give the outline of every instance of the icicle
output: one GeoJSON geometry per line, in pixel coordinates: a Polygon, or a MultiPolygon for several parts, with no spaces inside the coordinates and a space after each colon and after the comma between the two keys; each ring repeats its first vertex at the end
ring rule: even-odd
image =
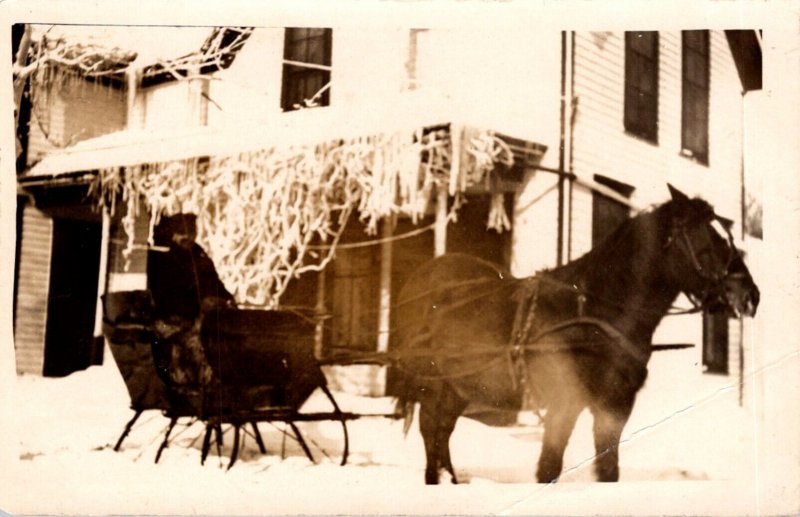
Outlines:
{"type": "Polygon", "coordinates": [[[492,195],[490,207],[487,224],[487,229],[494,230],[499,233],[511,230],[511,223],[506,211],[504,196],[502,193],[497,193],[492,195]]]}
{"type": "MultiPolygon", "coordinates": [[[[421,128],[415,136],[402,134],[380,134],[318,144],[263,149],[231,156],[212,157],[201,169],[199,160],[193,159],[100,171],[101,182],[96,194],[113,208],[118,191],[130,209],[122,222],[132,240],[134,215],[140,213],[135,200],[142,199],[149,212],[148,242],[152,242],[152,232],[161,214],[190,211],[198,215],[198,240],[213,258],[224,284],[243,302],[275,306],[291,279],[305,272],[321,270],[333,259],[338,241],[351,213],[357,210],[368,229],[374,229],[381,218],[403,211],[415,219],[424,214],[433,186],[438,183],[455,185],[454,207],[447,217],[453,219],[470,178],[487,173],[502,156],[490,139],[480,139],[481,144],[464,150],[469,160],[459,158],[461,150],[452,143],[464,140],[443,129],[423,135],[421,128]],[[484,152],[483,171],[472,170],[478,162],[471,153],[484,152]],[[328,243],[326,247],[313,249],[310,244],[316,239],[328,243]]],[[[493,196],[489,227],[501,232],[511,228],[503,205],[502,195],[493,196]]],[[[129,257],[133,245],[130,239],[124,256],[129,257]]],[[[131,73],[128,87],[136,88],[131,73]]]]}

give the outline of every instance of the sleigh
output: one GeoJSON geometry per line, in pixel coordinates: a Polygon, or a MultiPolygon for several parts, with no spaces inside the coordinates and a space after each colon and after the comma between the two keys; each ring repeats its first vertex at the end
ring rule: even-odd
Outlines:
{"type": "Polygon", "coordinates": [[[205,359],[212,372],[211,379],[195,385],[175,385],[170,374],[170,353],[165,344],[158,341],[154,327],[152,298],[148,290],[107,293],[103,298],[104,316],[104,334],[125,383],[134,415],[126,425],[114,448],[117,452],[143,412],[151,410],[159,411],[170,420],[156,455],[156,463],[169,444],[171,434],[179,419],[188,418],[204,422],[205,428],[200,463],[206,462],[214,435],[219,455],[222,447],[223,425],[232,428],[234,441],[228,469],[234,464],[238,456],[243,433],[249,433],[255,440],[262,454],[266,448],[258,426],[264,422],[282,422],[291,429],[293,436],[311,461],[315,459],[297,423],[312,421],[333,420],[341,423],[343,436],[341,464],[346,464],[349,446],[346,421],[355,416],[341,411],[313,354],[314,323],[309,318],[297,313],[279,311],[226,309],[215,310],[203,318],[200,338],[205,359]],[[330,403],[332,411],[311,413],[300,411],[304,404],[316,389],[320,389],[330,403]]]}

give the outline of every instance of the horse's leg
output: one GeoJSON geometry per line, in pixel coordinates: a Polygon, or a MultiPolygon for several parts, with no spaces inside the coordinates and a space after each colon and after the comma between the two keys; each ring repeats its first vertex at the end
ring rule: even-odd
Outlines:
{"type": "Polygon", "coordinates": [[[583,406],[575,403],[567,403],[551,406],[547,411],[545,418],[545,427],[542,450],[538,465],[537,478],[539,483],[548,483],[556,481],[563,469],[563,455],[575,424],[583,406]]]}
{"type": "Polygon", "coordinates": [[[454,485],[458,483],[451,460],[449,441],[458,419],[468,404],[448,385],[445,385],[440,396],[439,413],[440,418],[437,435],[437,446],[439,453],[439,466],[447,470],[451,476],[451,481],[454,485]]]}
{"type": "Polygon", "coordinates": [[[421,397],[420,404],[420,431],[422,435],[426,454],[425,484],[439,484],[439,477],[438,466],[439,461],[437,438],[438,430],[438,426],[436,397],[421,397]]]}
{"type": "Polygon", "coordinates": [[[439,484],[439,468],[444,468],[451,474],[453,483],[457,483],[449,452],[449,440],[458,418],[466,406],[466,402],[461,399],[451,387],[444,383],[436,383],[427,386],[424,391],[420,391],[420,430],[423,437],[426,454],[426,461],[425,480],[426,484],[439,484]]]}
{"type": "Polygon", "coordinates": [[[605,482],[616,482],[619,478],[619,444],[622,431],[631,413],[633,400],[616,404],[612,407],[604,406],[596,406],[592,408],[594,419],[593,431],[596,451],[595,464],[595,469],[598,481],[605,482]]]}

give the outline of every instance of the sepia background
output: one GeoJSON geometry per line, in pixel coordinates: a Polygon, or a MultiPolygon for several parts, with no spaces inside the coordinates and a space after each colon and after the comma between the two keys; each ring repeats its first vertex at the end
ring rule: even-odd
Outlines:
{"type": "MultiPolygon", "coordinates": [[[[800,503],[797,309],[798,265],[798,10],[793,2],[676,4],[657,14],[639,2],[562,4],[399,2],[257,6],[249,2],[223,12],[216,6],[162,12],[147,4],[138,13],[105,6],[93,10],[11,5],[3,9],[7,42],[27,26],[33,41],[48,41],[62,65],[27,69],[32,78],[24,93],[11,88],[13,47],[6,53],[4,118],[30,130],[16,133],[4,124],[2,193],[5,323],[2,384],[4,479],[0,509],[15,513],[329,514],[380,513],[643,514],[763,514],[796,512],[800,503]],[[380,418],[351,422],[351,462],[343,468],[324,457],[340,454],[340,434],[333,422],[304,426],[322,461],[312,465],[278,427],[263,429],[269,455],[246,440],[241,462],[228,472],[216,456],[199,466],[199,426],[182,429],[157,465],[152,462],[166,421],[156,416],[143,419],[118,454],[111,449],[130,413],[127,390],[102,335],[100,294],[145,287],[145,252],[154,212],[199,212],[198,240],[213,259],[226,286],[243,305],[325,307],[331,324],[314,338],[316,353],[391,351],[391,296],[415,267],[441,250],[465,252],[503,264],[519,277],[578,258],[628,216],[668,199],[667,182],[709,201],[721,215],[734,221],[734,233],[763,296],[756,318],[727,320],[697,314],[669,318],[658,328],[655,343],[693,343],[693,348],[656,354],[622,439],[620,483],[605,486],[592,481],[591,420],[582,415],[565,456],[565,473],[555,486],[532,483],[542,432],[534,413],[461,418],[452,442],[454,464],[467,485],[423,487],[424,450],[416,428],[403,438],[402,422],[380,418]],[[488,134],[513,145],[515,164],[500,180],[465,187],[457,219],[442,233],[437,212],[451,208],[430,190],[369,198],[343,232],[336,225],[317,227],[340,245],[334,257],[324,245],[307,262],[279,261],[266,276],[248,268],[230,235],[241,229],[248,207],[228,206],[229,221],[209,208],[209,199],[192,193],[197,173],[219,174],[222,193],[230,160],[267,168],[310,144],[335,139],[393,145],[401,161],[410,141],[392,137],[433,132],[473,152],[488,134]],[[98,211],[87,189],[97,171],[138,170],[156,163],[162,184],[148,186],[151,206],[98,211]],[[707,118],[687,123],[682,115],[693,87],[707,93],[707,118]],[[635,50],[643,65],[631,72],[625,34],[635,31],[655,44],[635,50]],[[707,60],[706,76],[681,73],[688,47],[707,60]],[[626,90],[653,92],[648,105],[626,106],[626,90]],[[89,54],[84,68],[69,64],[89,54]],[[565,181],[558,169],[575,173],[565,181]]],[[[324,371],[345,411],[381,413],[392,411],[392,381],[380,367],[332,366],[324,371]]],[[[269,246],[257,251],[263,259],[277,253],[269,246]]]]}

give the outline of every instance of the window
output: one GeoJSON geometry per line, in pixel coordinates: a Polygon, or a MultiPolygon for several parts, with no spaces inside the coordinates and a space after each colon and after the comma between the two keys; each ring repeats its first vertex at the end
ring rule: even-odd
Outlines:
{"type": "Polygon", "coordinates": [[[405,64],[407,84],[407,90],[417,90],[420,86],[420,65],[419,60],[421,56],[419,50],[422,47],[425,40],[423,36],[427,33],[428,29],[410,29],[408,43],[408,56],[405,64]]]}
{"type": "Polygon", "coordinates": [[[704,164],[708,164],[709,87],[710,66],[709,55],[709,32],[705,30],[682,31],[682,152],[704,164]]]}
{"type": "Polygon", "coordinates": [[[728,323],[728,319],[727,315],[723,313],[719,314],[711,313],[706,310],[703,314],[703,364],[707,373],[727,374],[729,372],[728,355],[729,342],[728,323]]]}
{"type": "Polygon", "coordinates": [[[658,136],[658,83],[659,45],[658,32],[625,32],[625,89],[624,112],[624,127],[627,132],[657,144],[658,136]]]}
{"type": "Polygon", "coordinates": [[[283,75],[281,102],[282,110],[287,111],[308,107],[329,105],[330,80],[331,76],[331,54],[332,30],[321,28],[287,28],[285,32],[283,75]]]}
{"type": "MultiPolygon", "coordinates": [[[[596,246],[612,233],[621,224],[630,217],[630,208],[626,205],[597,192],[593,190],[592,197],[592,247],[596,246]]],[[[610,188],[625,197],[630,198],[634,188],[630,186],[602,176],[597,175],[593,178],[596,182],[610,188]]]]}

